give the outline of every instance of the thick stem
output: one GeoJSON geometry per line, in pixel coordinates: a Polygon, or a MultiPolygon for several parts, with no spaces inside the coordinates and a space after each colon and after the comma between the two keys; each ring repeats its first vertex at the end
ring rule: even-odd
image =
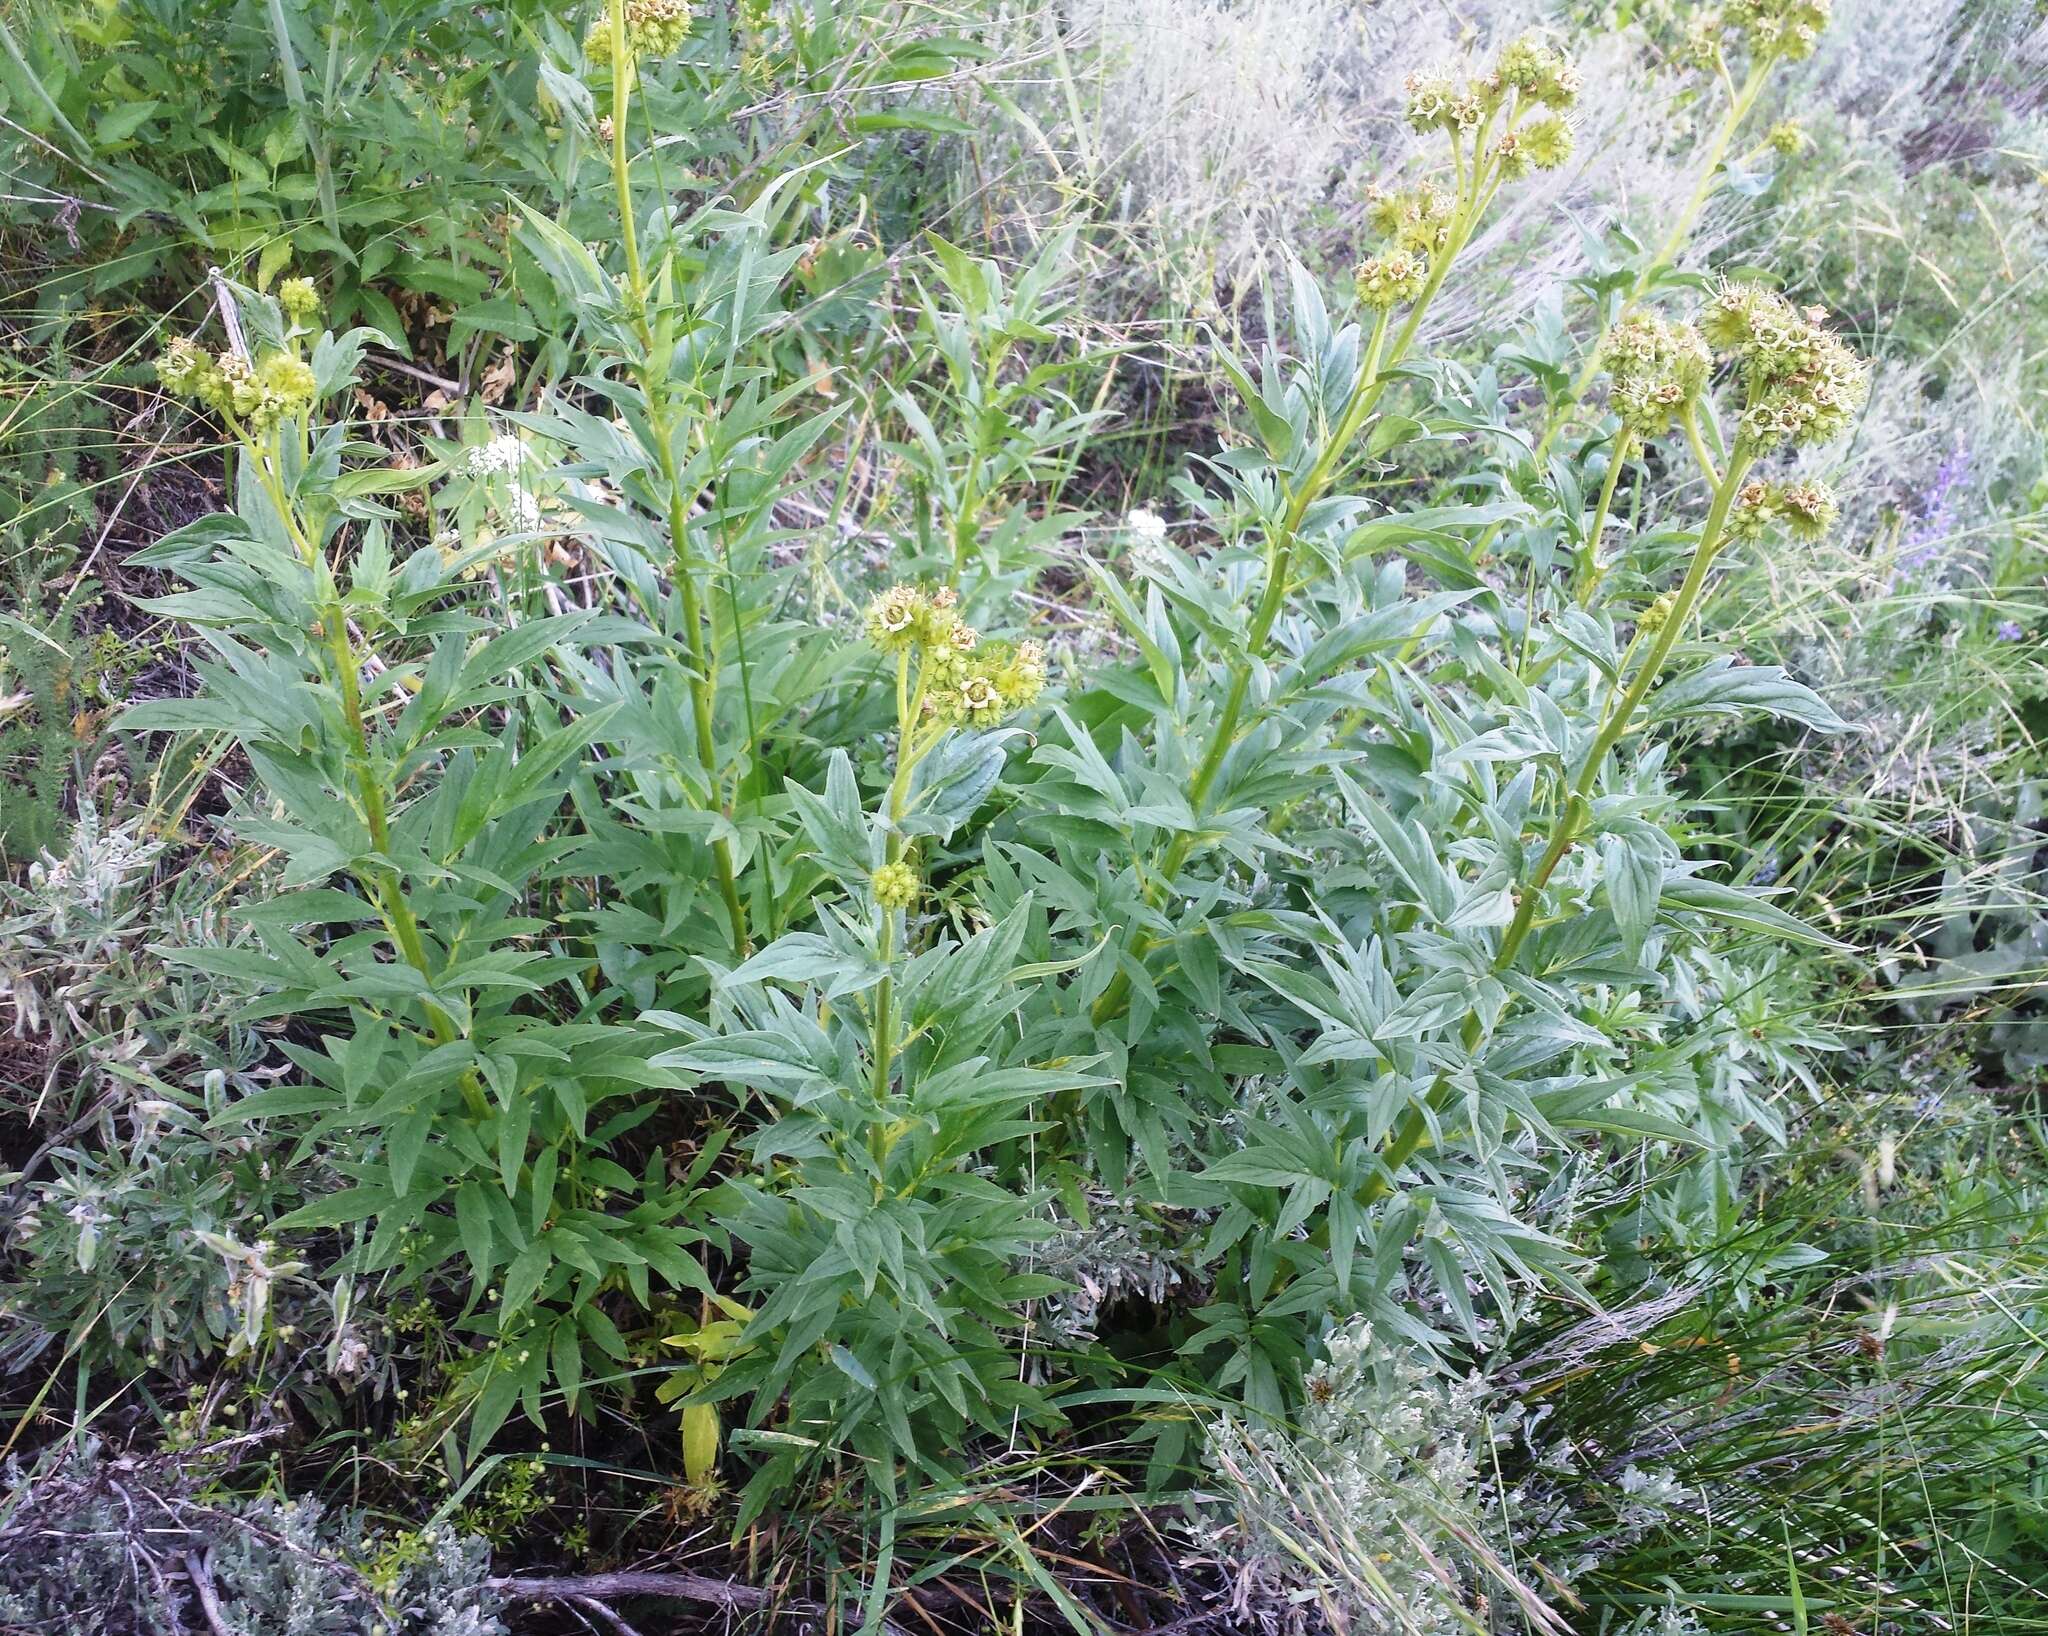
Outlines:
{"type": "MultiPolygon", "coordinates": [[[[1291,497],[1276,535],[1269,540],[1263,590],[1249,630],[1245,653],[1233,667],[1225,702],[1189,791],[1190,810],[1199,815],[1236,737],[1253,672],[1285,602],[1301,525],[1310,509],[1335,478],[1344,457],[1384,393],[1387,371],[1401,362],[1455,255],[1464,243],[1470,227],[1461,215],[1388,355],[1387,340],[1391,311],[1380,311],[1360,373],[1335,430],[1291,497]]],[[[1147,903],[1155,906],[1192,853],[1196,836],[1185,831],[1171,843],[1160,871],[1145,894],[1147,903]]],[[[1091,1018],[1098,1028],[1119,1015],[1127,1004],[1133,982],[1120,970],[1091,1007],[1091,1018]]],[[[1142,932],[1133,941],[1132,957],[1142,960],[1157,942],[1142,932]]]]}
{"type": "MultiPolygon", "coordinates": [[[[416,914],[411,910],[397,866],[390,860],[389,802],[372,755],[367,718],[363,710],[357,658],[350,643],[346,616],[329,565],[299,516],[286,491],[272,449],[261,448],[251,439],[244,442],[245,458],[253,463],[259,479],[320,591],[319,636],[325,648],[349,737],[345,753],[372,848],[382,862],[378,868],[356,871],[356,877],[376,909],[399,956],[430,985],[436,977],[416,914]]],[[[449,1044],[462,1034],[443,1007],[427,1001],[422,1007],[436,1044],[449,1044]]],[[[473,1113],[480,1115],[488,1110],[474,1072],[465,1072],[461,1087],[473,1113]]]]}

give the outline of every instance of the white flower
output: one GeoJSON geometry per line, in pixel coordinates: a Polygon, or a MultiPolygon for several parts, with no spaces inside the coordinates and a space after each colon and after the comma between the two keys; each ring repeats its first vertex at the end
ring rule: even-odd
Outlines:
{"type": "Polygon", "coordinates": [[[1164,543],[1167,537],[1167,523],[1161,516],[1147,509],[1140,508],[1130,511],[1125,519],[1125,527],[1140,543],[1148,545],[1159,545],[1164,543]]]}
{"type": "Polygon", "coordinates": [[[535,496],[523,489],[514,489],[508,510],[508,516],[515,529],[521,532],[539,532],[543,525],[543,516],[539,501],[535,496]]]}
{"type": "Polygon", "coordinates": [[[471,475],[513,474],[523,466],[525,455],[524,445],[513,435],[499,435],[487,443],[470,449],[466,457],[467,467],[471,475]]]}

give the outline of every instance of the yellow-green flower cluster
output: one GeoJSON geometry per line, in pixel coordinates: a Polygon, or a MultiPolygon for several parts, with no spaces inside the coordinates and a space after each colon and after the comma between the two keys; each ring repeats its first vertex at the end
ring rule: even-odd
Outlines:
{"type": "Polygon", "coordinates": [[[1796,121],[1787,119],[1775,123],[1767,133],[1766,143],[1778,156],[1790,158],[1797,155],[1808,143],[1808,138],[1804,130],[1796,121]]]}
{"type": "Polygon", "coordinates": [[[1043,648],[1037,643],[981,642],[971,628],[957,624],[947,641],[930,649],[927,656],[926,708],[935,719],[948,725],[989,726],[1011,711],[1028,707],[1042,692],[1046,674],[1043,648]]]}
{"type": "Polygon", "coordinates": [[[1427,181],[1392,193],[1375,188],[1368,193],[1367,220],[1372,229],[1391,242],[1388,248],[1363,260],[1355,272],[1355,286],[1362,305],[1380,312],[1416,299],[1428,281],[1431,259],[1447,242],[1453,214],[1452,200],[1427,181]]]}
{"type": "Polygon", "coordinates": [[[1751,52],[1757,55],[1796,61],[1810,56],[1829,18],[1832,0],[1729,0],[1720,10],[1723,23],[1741,34],[1751,52]]]}
{"type": "MultiPolygon", "coordinates": [[[[687,0],[624,0],[623,31],[628,62],[674,54],[690,33],[691,21],[687,0]]],[[[584,43],[586,56],[593,64],[610,62],[614,43],[609,10],[600,13],[587,32],[584,43]]]]}
{"type": "Polygon", "coordinates": [[[1382,311],[1415,299],[1424,287],[1429,271],[1427,258],[1403,249],[1393,249],[1364,259],[1356,270],[1355,281],[1358,298],[1365,307],[1382,311]]]}
{"type": "Polygon", "coordinates": [[[1723,45],[1732,36],[1756,58],[1801,60],[1810,55],[1829,19],[1832,0],[1729,0],[1722,8],[1699,11],[1688,22],[1680,54],[1690,66],[1711,70],[1720,62],[1723,45]]]}
{"type": "Polygon", "coordinates": [[[1637,628],[1644,635],[1654,635],[1661,631],[1668,622],[1676,604],[1675,595],[1670,592],[1665,592],[1652,601],[1637,617],[1637,628]]]}
{"type": "Polygon", "coordinates": [[[1368,193],[1367,223],[1376,233],[1411,255],[1426,258],[1445,246],[1453,215],[1453,201],[1433,184],[1425,181],[1415,186],[1391,192],[1373,188],[1368,193]]]}
{"type": "Polygon", "coordinates": [[[1711,354],[1700,334],[1689,325],[1673,322],[1647,311],[1624,320],[1610,332],[1602,348],[1604,362],[1611,373],[1610,404],[1626,430],[1644,441],[1666,433],[1705,389],[1711,368],[1711,354]]]}
{"type": "Polygon", "coordinates": [[[948,725],[989,725],[1008,712],[1030,706],[1042,692],[1046,676],[1044,652],[1039,643],[984,642],[977,631],[956,615],[958,596],[948,588],[927,593],[915,586],[896,584],[870,601],[865,620],[868,639],[887,654],[921,653],[923,664],[920,681],[926,716],[948,725]]]}
{"type": "Polygon", "coordinates": [[[1801,542],[1815,543],[1825,536],[1838,511],[1835,495],[1826,485],[1815,481],[1777,482],[1756,480],[1744,484],[1728,519],[1728,534],[1739,541],[1755,541],[1779,525],[1801,542]]]}
{"type": "Polygon", "coordinates": [[[871,875],[871,887],[876,903],[884,909],[907,909],[914,906],[921,892],[922,883],[915,869],[905,861],[881,864],[871,875]]]}
{"type": "Polygon", "coordinates": [[[1575,104],[1581,86],[1577,68],[1565,56],[1532,35],[1524,35],[1505,48],[1496,63],[1494,76],[1500,83],[1521,93],[1524,98],[1557,112],[1567,111],[1575,104]]]}
{"type": "MultiPolygon", "coordinates": [[[[1405,81],[1407,122],[1418,133],[1437,131],[1459,138],[1470,134],[1512,99],[1519,108],[1542,107],[1550,115],[1532,123],[1542,125],[1546,132],[1533,151],[1557,153],[1562,131],[1563,153],[1569,153],[1569,132],[1555,116],[1571,110],[1581,89],[1577,71],[1568,59],[1533,36],[1523,36],[1506,47],[1488,73],[1461,83],[1440,72],[1412,75],[1405,81]]],[[[1504,149],[1523,168],[1544,163],[1531,152],[1527,130],[1515,131],[1512,121],[1507,136],[1520,138],[1504,149]]]]}
{"type": "Polygon", "coordinates": [[[303,276],[284,279],[278,288],[278,300],[287,318],[296,329],[310,329],[319,315],[321,304],[317,290],[312,280],[303,276]]]}
{"type": "Polygon", "coordinates": [[[935,611],[930,598],[914,586],[898,584],[889,588],[871,601],[866,612],[865,626],[868,639],[884,653],[894,654],[929,644],[935,629],[935,611]]]}
{"type": "Polygon", "coordinates": [[[1799,309],[1779,294],[1755,285],[1726,285],[1701,316],[1700,329],[1714,349],[1739,356],[1746,393],[1740,435],[1755,449],[1825,442],[1843,431],[1868,394],[1868,374],[1863,363],[1846,344],[1824,327],[1825,312],[1818,308],[1799,309]]]}
{"type": "Polygon", "coordinates": [[[1558,114],[1544,114],[1519,127],[1509,129],[1496,140],[1493,151],[1502,176],[1511,180],[1525,176],[1531,170],[1550,170],[1559,168],[1569,160],[1574,150],[1574,138],[1571,125],[1558,114]]]}
{"type": "Polygon", "coordinates": [[[235,351],[210,356],[188,338],[172,340],[156,363],[159,378],[167,390],[193,398],[210,408],[239,420],[252,433],[266,433],[286,418],[304,414],[314,403],[318,384],[311,366],[290,352],[272,351],[254,365],[235,351]]]}
{"type": "Polygon", "coordinates": [[[1469,83],[1462,87],[1447,75],[1439,73],[1421,74],[1409,74],[1404,85],[1407,96],[1406,118],[1411,128],[1420,133],[1439,131],[1456,136],[1468,133],[1476,128],[1489,110],[1480,93],[1469,83]]]}

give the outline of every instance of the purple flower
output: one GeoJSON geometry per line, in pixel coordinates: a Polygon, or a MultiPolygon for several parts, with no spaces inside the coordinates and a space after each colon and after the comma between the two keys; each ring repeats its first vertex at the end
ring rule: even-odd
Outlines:
{"type": "Polygon", "coordinates": [[[2022,640],[2025,634],[2021,625],[2015,620],[2008,619],[1999,623],[1995,629],[1995,635],[2000,641],[2015,642],[2022,640]]]}
{"type": "Polygon", "coordinates": [[[1959,443],[1937,470],[1931,483],[1913,505],[1917,521],[1901,541],[1899,563],[1902,568],[1918,568],[1936,553],[1937,547],[1950,531],[1954,508],[1954,493],[1968,474],[1971,459],[1967,450],[1959,443]]]}

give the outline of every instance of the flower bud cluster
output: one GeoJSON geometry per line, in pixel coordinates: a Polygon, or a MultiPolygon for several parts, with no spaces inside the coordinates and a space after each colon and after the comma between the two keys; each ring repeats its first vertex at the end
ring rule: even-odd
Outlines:
{"type": "Polygon", "coordinates": [[[1504,49],[1497,61],[1493,76],[1528,99],[1556,112],[1570,111],[1580,92],[1580,75],[1570,60],[1532,35],[1524,35],[1504,49]]]}
{"type": "Polygon", "coordinates": [[[1795,61],[1809,57],[1829,19],[1832,0],[1727,0],[1720,13],[1725,25],[1740,33],[1752,54],[1795,61]]]}
{"type": "MultiPolygon", "coordinates": [[[[672,55],[690,34],[691,18],[687,0],[624,0],[624,37],[628,62],[672,55]]],[[[586,56],[594,65],[610,62],[613,45],[611,20],[608,9],[600,13],[587,32],[584,43],[586,56]]]]}
{"type": "Polygon", "coordinates": [[[1367,225],[1397,248],[1424,259],[1443,248],[1447,241],[1454,211],[1453,200],[1433,184],[1425,181],[1414,186],[1391,192],[1374,188],[1368,192],[1367,225]]]}
{"type": "Polygon", "coordinates": [[[1625,319],[1611,331],[1602,346],[1604,360],[1611,373],[1610,404],[1627,430],[1644,441],[1666,433],[1705,390],[1713,357],[1701,335],[1690,325],[1670,321],[1647,311],[1625,319]]]}
{"type": "Polygon", "coordinates": [[[883,909],[908,909],[914,906],[922,890],[922,883],[915,869],[906,862],[884,863],[872,872],[870,885],[876,902],[883,909]]]}
{"type": "Polygon", "coordinates": [[[1755,449],[1824,442],[1842,433],[1868,393],[1868,369],[1849,347],[1823,325],[1825,314],[1820,308],[1799,309],[1783,297],[1758,285],[1727,285],[1701,315],[1700,329],[1715,350],[1738,355],[1747,395],[1741,423],[1742,437],[1755,449]]]}
{"type": "Polygon", "coordinates": [[[1523,174],[1530,168],[1552,168],[1564,162],[1571,152],[1571,132],[1561,117],[1575,105],[1581,87],[1578,72],[1568,59],[1534,36],[1523,36],[1506,47],[1488,73],[1461,83],[1441,72],[1412,75],[1405,81],[1407,122],[1418,133],[1438,131],[1458,139],[1470,135],[1512,99],[1518,111],[1539,107],[1547,112],[1523,126],[1512,119],[1495,147],[1507,176],[1523,174]]]}
{"type": "Polygon", "coordinates": [[[1360,263],[1355,274],[1356,292],[1362,305],[1377,312],[1415,300],[1426,284],[1429,267],[1426,257],[1401,249],[1393,249],[1367,258],[1360,263]]]}
{"type": "Polygon", "coordinates": [[[984,642],[977,631],[956,616],[957,594],[945,589],[927,593],[913,586],[896,584],[872,599],[865,616],[868,639],[884,652],[896,655],[918,650],[923,657],[922,687],[925,715],[946,725],[988,726],[1007,713],[1033,704],[1043,690],[1046,674],[1044,650],[1039,643],[984,642]]]}
{"type": "Polygon", "coordinates": [[[316,287],[310,278],[292,277],[283,280],[278,289],[277,299],[287,318],[294,328],[307,331],[313,326],[321,311],[321,303],[316,287]]]}
{"type": "Polygon", "coordinates": [[[1816,543],[1826,534],[1838,511],[1835,495],[1826,485],[1815,481],[1779,482],[1752,480],[1741,487],[1726,527],[1730,538],[1753,543],[1777,525],[1804,543],[1816,543]]]}
{"type": "Polygon", "coordinates": [[[1557,114],[1545,114],[1502,134],[1494,145],[1494,154],[1502,176],[1510,180],[1519,179],[1533,170],[1552,170],[1562,167],[1574,152],[1575,139],[1570,124],[1557,114]]]}
{"type": "Polygon", "coordinates": [[[1766,142],[1773,152],[1782,157],[1794,157],[1808,145],[1810,139],[1796,120],[1780,120],[1772,126],[1766,135],[1766,142]]]}
{"type": "Polygon", "coordinates": [[[1369,309],[1381,311],[1415,300],[1427,284],[1432,257],[1448,243],[1453,213],[1452,200],[1428,181],[1392,193],[1375,188],[1368,193],[1367,220],[1372,229],[1391,242],[1386,249],[1361,261],[1355,273],[1355,286],[1360,302],[1369,309]]]}
{"type": "Polygon", "coordinates": [[[289,352],[271,351],[255,364],[231,350],[212,357],[188,338],[175,338],[168,345],[156,364],[159,379],[168,391],[193,398],[215,411],[232,416],[253,433],[266,433],[286,418],[301,415],[311,408],[317,394],[317,379],[309,364],[289,352]]]}
{"type": "Polygon", "coordinates": [[[1723,48],[1733,39],[1758,58],[1798,61],[1810,56],[1829,18],[1833,0],[1728,0],[1723,6],[1695,13],[1687,25],[1679,56],[1693,68],[1714,69],[1720,61],[1723,48]]]}
{"type": "Polygon", "coordinates": [[[1407,99],[1406,119],[1417,133],[1441,131],[1455,136],[1475,130],[1487,111],[1480,96],[1469,83],[1462,87],[1449,76],[1441,73],[1410,74],[1404,82],[1407,99]]]}

